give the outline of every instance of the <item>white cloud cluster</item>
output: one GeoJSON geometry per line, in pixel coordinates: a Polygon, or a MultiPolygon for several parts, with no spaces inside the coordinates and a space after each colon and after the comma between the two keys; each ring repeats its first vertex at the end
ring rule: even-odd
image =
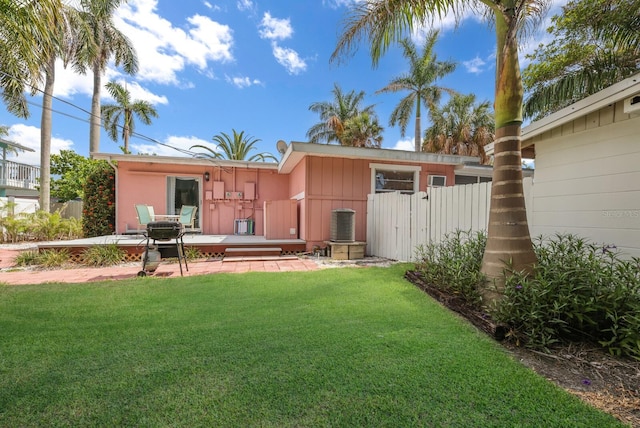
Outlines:
{"type": "Polygon", "coordinates": [[[118,9],[115,18],[116,25],[131,39],[138,53],[140,68],[137,77],[142,80],[168,84],[178,84],[177,73],[183,70],[188,65],[192,65],[205,72],[210,61],[219,62],[228,62],[234,60],[231,51],[233,44],[232,30],[226,25],[221,24],[207,17],[197,14],[187,19],[188,25],[186,30],[177,27],[157,14],[157,0],[131,0],[118,9]]]}
{"type": "MultiPolygon", "coordinates": [[[[5,138],[10,141],[14,141],[24,146],[31,148],[35,152],[22,152],[8,154],[7,158],[15,162],[31,165],[40,165],[40,157],[41,153],[40,146],[40,129],[36,127],[23,124],[15,124],[9,127],[8,134],[5,138]]],[[[51,142],[51,154],[58,154],[62,150],[72,150],[73,146],[73,141],[52,137],[51,142]]]]}
{"type": "Polygon", "coordinates": [[[252,79],[246,76],[242,77],[234,77],[226,76],[225,78],[227,82],[228,82],[241,89],[255,85],[262,85],[261,81],[257,79],[252,79]]]}
{"type": "Polygon", "coordinates": [[[484,66],[488,63],[482,59],[478,56],[470,60],[466,61],[462,61],[463,65],[467,71],[467,72],[475,74],[479,74],[485,71],[484,66]]]}
{"type": "Polygon", "coordinates": [[[204,150],[199,148],[191,149],[192,146],[197,145],[202,145],[215,151],[219,151],[215,143],[192,136],[185,137],[183,136],[169,136],[162,144],[142,143],[135,139],[131,143],[131,148],[134,153],[138,153],[150,155],[184,157],[188,157],[192,155],[184,151],[208,153],[204,150]]]}
{"type": "Polygon", "coordinates": [[[389,148],[394,150],[409,151],[414,151],[415,149],[415,143],[414,139],[405,139],[401,140],[398,140],[393,147],[389,148]]]}
{"type": "Polygon", "coordinates": [[[294,49],[280,46],[279,41],[285,40],[291,38],[293,34],[293,29],[289,19],[281,19],[272,17],[269,12],[265,12],[259,27],[259,33],[261,38],[271,41],[272,51],[276,61],[286,69],[289,74],[296,75],[306,70],[307,64],[294,49]]]}
{"type": "Polygon", "coordinates": [[[238,0],[237,2],[237,6],[238,10],[243,11],[248,11],[253,12],[255,11],[256,7],[255,3],[250,0],[238,0]]]}
{"type": "Polygon", "coordinates": [[[284,40],[290,38],[293,34],[293,30],[289,19],[280,19],[272,17],[269,12],[265,12],[259,28],[259,33],[261,38],[272,40],[284,40]]]}

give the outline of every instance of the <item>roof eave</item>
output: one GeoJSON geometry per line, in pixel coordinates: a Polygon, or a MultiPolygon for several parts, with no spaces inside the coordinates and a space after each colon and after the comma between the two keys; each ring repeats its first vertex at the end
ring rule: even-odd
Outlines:
{"type": "Polygon", "coordinates": [[[435,154],[431,153],[402,151],[389,149],[367,148],[297,142],[291,142],[288,146],[278,166],[279,173],[290,173],[305,156],[336,157],[352,159],[365,159],[377,161],[390,161],[400,163],[434,163],[452,165],[460,165],[468,163],[477,163],[479,158],[466,156],[435,154]]]}
{"type": "Polygon", "coordinates": [[[135,162],[159,164],[187,165],[194,166],[194,165],[203,166],[228,168],[263,169],[275,170],[279,167],[277,163],[230,160],[199,158],[146,155],[118,154],[102,153],[92,152],[91,155],[94,159],[123,162],[135,162]]]}

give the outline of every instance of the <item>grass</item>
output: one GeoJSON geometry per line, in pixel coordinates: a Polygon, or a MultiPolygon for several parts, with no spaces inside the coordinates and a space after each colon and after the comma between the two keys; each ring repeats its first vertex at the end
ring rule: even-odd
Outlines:
{"type": "Polygon", "coordinates": [[[526,426],[569,427],[620,426],[614,418],[589,407],[511,359],[500,347],[401,278],[408,265],[397,265],[391,268],[344,268],[301,273],[268,273],[222,274],[169,279],[151,278],[79,285],[0,286],[0,426],[208,426],[225,427],[352,426],[507,427],[526,426]]]}

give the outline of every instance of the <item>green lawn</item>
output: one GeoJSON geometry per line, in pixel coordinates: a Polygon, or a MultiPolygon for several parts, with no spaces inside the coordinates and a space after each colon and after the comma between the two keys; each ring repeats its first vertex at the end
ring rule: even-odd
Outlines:
{"type": "Polygon", "coordinates": [[[167,279],[149,278],[81,285],[0,286],[0,426],[95,426],[318,427],[404,427],[415,426],[438,427],[596,427],[621,426],[611,417],[589,407],[514,361],[496,344],[403,279],[407,264],[386,268],[343,268],[301,273],[268,273],[224,274],[167,279]]]}

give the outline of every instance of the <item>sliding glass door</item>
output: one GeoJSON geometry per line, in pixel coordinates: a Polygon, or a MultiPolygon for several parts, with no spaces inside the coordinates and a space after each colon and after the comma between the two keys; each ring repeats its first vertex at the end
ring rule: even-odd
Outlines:
{"type": "Polygon", "coordinates": [[[201,208],[200,204],[201,198],[201,182],[200,178],[169,176],[167,178],[167,214],[178,214],[183,205],[189,205],[196,206],[198,209],[196,214],[195,227],[200,229],[200,220],[201,208]]]}

